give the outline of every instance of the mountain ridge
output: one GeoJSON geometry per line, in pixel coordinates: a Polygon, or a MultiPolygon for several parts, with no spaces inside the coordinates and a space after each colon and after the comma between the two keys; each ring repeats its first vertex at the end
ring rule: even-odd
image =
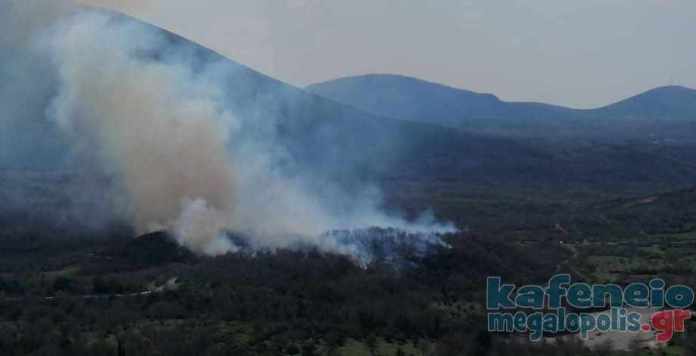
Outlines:
{"type": "Polygon", "coordinates": [[[483,92],[468,89],[411,76],[393,73],[370,73],[366,74],[344,76],[314,83],[304,86],[307,91],[314,93],[322,90],[323,86],[335,83],[339,83],[347,81],[365,79],[372,80],[385,78],[398,79],[413,81],[433,86],[443,87],[442,88],[473,95],[494,97],[498,102],[513,104],[524,104],[541,105],[545,106],[578,111],[589,111],[603,109],[627,101],[648,95],[660,94],[664,92],[696,94],[696,88],[680,85],[664,85],[645,90],[638,93],[616,101],[587,108],[577,108],[570,106],[563,105],[531,100],[504,100],[499,98],[495,93],[483,92]]]}
{"type": "MultiPolygon", "coordinates": [[[[332,182],[348,189],[393,181],[460,181],[469,184],[561,185],[570,184],[589,184],[618,187],[634,184],[648,185],[668,183],[677,186],[689,184],[696,175],[696,168],[681,163],[691,152],[655,152],[650,148],[631,149],[600,146],[574,148],[536,144],[499,135],[461,130],[454,130],[438,123],[408,122],[366,112],[279,81],[175,34],[121,14],[116,14],[113,21],[126,21],[164,35],[166,39],[147,51],[148,58],[154,61],[176,48],[183,47],[189,64],[195,69],[214,63],[224,97],[224,106],[231,114],[245,118],[244,124],[252,126],[246,139],[254,143],[268,141],[266,136],[254,136],[270,127],[272,144],[289,158],[278,165],[290,176],[307,176],[313,182],[332,182]],[[646,162],[650,170],[634,165],[636,161],[646,162]],[[667,155],[679,158],[679,162],[665,160],[667,155]]],[[[511,110],[494,95],[467,93],[499,108],[501,116],[511,110]]],[[[562,109],[535,103],[523,104],[528,113],[556,112],[562,109]]],[[[24,168],[25,162],[38,162],[32,156],[10,156],[24,168]]],[[[21,196],[9,190],[6,194],[20,201],[21,196]]],[[[18,168],[10,162],[0,166],[9,169],[18,168]]],[[[43,130],[40,137],[50,136],[43,130]]],[[[58,129],[54,135],[61,137],[58,129]]],[[[507,121],[514,123],[515,117],[507,121]]]]}
{"type": "Polygon", "coordinates": [[[592,138],[603,137],[598,131],[606,131],[605,139],[614,135],[622,139],[654,138],[654,131],[658,129],[669,135],[683,136],[684,125],[692,118],[696,121],[696,90],[680,86],[667,86],[655,88],[614,103],[591,109],[578,109],[539,102],[505,101],[493,94],[475,92],[402,75],[388,74],[368,74],[359,76],[346,77],[306,86],[308,91],[374,114],[399,119],[439,124],[445,126],[513,136],[534,137],[550,136],[592,138]],[[661,120],[660,127],[656,127],[655,120],[661,120]]]}

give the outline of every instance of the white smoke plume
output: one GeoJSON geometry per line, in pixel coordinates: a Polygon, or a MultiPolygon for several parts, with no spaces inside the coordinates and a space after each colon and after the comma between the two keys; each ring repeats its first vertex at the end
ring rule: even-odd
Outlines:
{"type": "MultiPolygon", "coordinates": [[[[275,164],[286,152],[275,143],[273,128],[265,135],[252,135],[246,128],[250,121],[233,113],[225,99],[227,90],[248,83],[221,83],[226,73],[216,62],[197,67],[190,52],[179,48],[163,48],[164,35],[126,19],[99,11],[85,10],[62,1],[55,9],[11,2],[10,7],[28,18],[41,11],[47,19],[13,41],[31,41],[41,48],[41,54],[51,59],[59,85],[47,113],[60,127],[81,159],[96,161],[119,182],[128,203],[128,212],[136,229],[142,233],[165,229],[173,233],[180,243],[198,253],[213,255],[234,251],[238,248],[224,236],[228,231],[249,237],[249,243],[256,248],[280,248],[299,243],[312,245],[327,250],[348,253],[354,252],[325,233],[331,230],[382,226],[427,233],[453,231],[452,225],[437,225],[432,218],[410,224],[399,218],[386,215],[378,209],[379,194],[369,188],[348,197],[338,190],[332,197],[342,202],[340,209],[313,193],[314,183],[300,177],[286,175],[275,164]]],[[[257,129],[265,124],[253,123],[257,129]]]]}
{"type": "Polygon", "coordinates": [[[77,15],[68,20],[51,39],[51,49],[55,56],[61,85],[60,95],[54,100],[53,113],[61,126],[85,149],[95,151],[102,161],[109,163],[121,179],[132,202],[132,212],[136,228],[144,233],[163,228],[175,231],[183,244],[198,252],[209,252],[232,213],[234,176],[225,147],[228,134],[223,120],[230,121],[214,99],[218,95],[212,86],[199,84],[185,66],[138,59],[135,52],[148,49],[142,46],[155,39],[128,25],[116,24],[107,15],[88,13],[77,15]]]}

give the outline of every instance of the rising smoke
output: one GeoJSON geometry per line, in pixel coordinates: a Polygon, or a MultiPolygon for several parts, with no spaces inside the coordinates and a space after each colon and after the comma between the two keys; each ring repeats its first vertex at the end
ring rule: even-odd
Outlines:
{"type": "Polygon", "coordinates": [[[185,245],[199,252],[208,251],[232,213],[234,194],[234,173],[225,148],[228,137],[225,121],[230,121],[214,99],[220,95],[213,86],[201,83],[182,65],[137,58],[137,52],[146,50],[155,38],[126,24],[116,23],[107,15],[88,13],[76,15],[62,25],[51,39],[50,48],[56,59],[61,88],[50,112],[60,125],[82,149],[96,154],[118,174],[132,202],[134,220],[137,230],[144,233],[160,229],[174,230],[185,245]]]}
{"type": "MultiPolygon", "coordinates": [[[[278,163],[292,161],[292,157],[279,141],[273,118],[269,117],[259,122],[239,114],[228,98],[231,90],[250,83],[230,83],[220,78],[229,78],[229,71],[221,60],[203,62],[186,46],[172,45],[166,34],[118,15],[83,8],[66,2],[25,0],[15,1],[0,0],[0,15],[6,35],[0,47],[19,48],[37,61],[46,72],[45,83],[38,85],[35,77],[22,78],[22,91],[0,90],[0,103],[10,102],[23,95],[48,97],[43,116],[57,126],[71,153],[72,167],[98,165],[101,172],[114,177],[118,187],[113,192],[126,195],[126,206],[115,210],[124,211],[139,234],[164,229],[171,231],[181,244],[196,252],[214,255],[238,249],[225,235],[229,232],[246,236],[254,248],[280,248],[302,243],[333,251],[353,253],[353,248],[325,233],[331,230],[388,226],[416,232],[450,231],[452,226],[435,224],[434,219],[426,217],[412,224],[379,210],[379,192],[372,187],[346,193],[335,187],[329,195],[316,193],[316,180],[306,178],[312,174],[290,175],[278,163]],[[11,14],[14,22],[5,22],[4,14],[11,14]]],[[[20,119],[30,121],[37,112],[0,117],[0,122],[20,119]]],[[[32,68],[20,68],[28,73],[32,68]]]]}

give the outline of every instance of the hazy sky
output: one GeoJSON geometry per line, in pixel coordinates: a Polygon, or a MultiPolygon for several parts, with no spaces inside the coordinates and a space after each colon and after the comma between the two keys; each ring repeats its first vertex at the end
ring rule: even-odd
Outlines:
{"type": "Polygon", "coordinates": [[[656,86],[678,84],[696,88],[696,0],[246,0],[82,0],[107,5],[178,33],[214,49],[235,60],[276,78],[300,86],[344,76],[371,73],[397,73],[477,91],[494,93],[507,100],[533,100],[580,107],[600,106],[656,86]]]}

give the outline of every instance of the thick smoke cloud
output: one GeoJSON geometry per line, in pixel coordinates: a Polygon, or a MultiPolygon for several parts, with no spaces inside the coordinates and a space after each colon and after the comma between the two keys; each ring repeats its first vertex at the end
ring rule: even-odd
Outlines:
{"type": "MultiPolygon", "coordinates": [[[[275,248],[309,244],[325,250],[354,253],[354,248],[324,232],[332,230],[386,226],[430,234],[435,230],[450,231],[450,225],[436,225],[431,217],[412,224],[379,211],[379,190],[364,188],[346,192],[323,181],[323,194],[318,193],[316,180],[311,173],[289,174],[294,159],[281,142],[275,117],[249,114],[255,110],[231,99],[237,90],[247,90],[255,83],[246,81],[234,82],[233,70],[221,59],[203,61],[196,52],[185,46],[172,43],[170,35],[121,16],[79,7],[68,3],[30,2],[0,0],[0,4],[17,18],[31,18],[38,22],[9,25],[5,30],[17,32],[3,40],[3,46],[24,49],[40,62],[47,74],[45,87],[34,82],[22,82],[21,94],[35,101],[40,96],[46,102],[44,113],[30,112],[12,117],[30,122],[40,116],[57,126],[69,152],[70,167],[98,167],[98,171],[114,180],[113,195],[124,195],[115,211],[124,212],[139,233],[165,229],[171,231],[181,243],[196,252],[215,255],[238,249],[226,236],[230,233],[243,236],[253,248],[275,248]]],[[[8,102],[20,94],[2,92],[1,102],[8,102]]],[[[274,100],[273,94],[261,94],[256,104],[274,100]]]]}
{"type": "Polygon", "coordinates": [[[108,15],[90,13],[76,15],[63,25],[51,42],[51,49],[56,59],[61,84],[60,95],[54,100],[53,113],[56,120],[83,148],[97,153],[103,162],[112,163],[132,201],[135,226],[141,232],[174,228],[184,244],[196,251],[208,251],[232,210],[234,176],[226,152],[227,130],[222,120],[230,121],[214,99],[219,95],[212,86],[201,84],[181,65],[139,59],[135,54],[157,39],[125,24],[114,24],[108,15]]]}

